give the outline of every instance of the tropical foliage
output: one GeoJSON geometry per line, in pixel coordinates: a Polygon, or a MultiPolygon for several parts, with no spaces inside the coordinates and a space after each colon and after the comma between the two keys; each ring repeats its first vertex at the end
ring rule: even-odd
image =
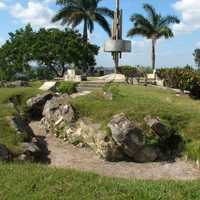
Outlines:
{"type": "Polygon", "coordinates": [[[148,4],[144,4],[144,9],[148,15],[149,16],[145,17],[142,15],[137,13],[132,15],[130,19],[133,23],[133,27],[128,31],[128,36],[131,37],[137,35],[141,35],[151,40],[152,42],[152,68],[155,69],[155,62],[156,58],[155,47],[157,40],[163,37],[167,39],[173,37],[174,35],[170,27],[171,24],[178,23],[180,22],[178,18],[175,16],[162,16],[161,14],[157,13],[154,7],[148,4]]]}
{"type": "Polygon", "coordinates": [[[91,34],[92,33],[94,29],[94,22],[98,23],[108,34],[109,35],[111,35],[111,31],[110,26],[106,18],[106,17],[113,18],[115,13],[111,10],[105,7],[99,7],[99,4],[101,0],[57,0],[57,4],[62,6],[61,10],[59,10],[52,20],[54,22],[62,20],[61,21],[61,22],[64,26],[64,24],[71,25],[72,28],[74,28],[81,24],[83,21],[83,37],[87,42],[88,36],[88,30],[91,34]]]}
{"type": "Polygon", "coordinates": [[[0,49],[0,76],[1,80],[10,80],[14,79],[16,73],[20,73],[25,74],[31,78],[38,75],[44,77],[45,73],[49,73],[49,74],[61,77],[63,76],[67,68],[72,64],[79,69],[83,71],[87,71],[88,67],[92,67],[96,64],[95,57],[98,53],[98,47],[89,43],[84,42],[80,34],[69,29],[63,31],[56,29],[41,29],[36,32],[32,29],[30,25],[25,26],[27,27],[18,30],[14,33],[10,33],[10,38],[6,42],[0,49]],[[38,70],[34,69],[38,68],[38,70]]]}
{"type": "Polygon", "coordinates": [[[169,87],[173,88],[177,88],[182,90],[186,90],[190,91],[193,96],[200,97],[200,73],[188,66],[184,68],[168,68],[157,70],[157,75],[162,79],[164,79],[164,84],[169,87]]]}

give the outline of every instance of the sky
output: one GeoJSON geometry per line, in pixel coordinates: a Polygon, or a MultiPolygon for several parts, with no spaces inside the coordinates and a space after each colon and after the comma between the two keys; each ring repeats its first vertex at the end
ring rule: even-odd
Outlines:
{"type": "MultiPolygon", "coordinates": [[[[121,7],[123,10],[123,31],[124,39],[128,39],[132,41],[132,52],[124,54],[120,62],[121,65],[138,65],[151,66],[151,45],[150,41],[142,37],[138,36],[131,38],[127,38],[126,35],[132,24],[129,19],[133,13],[140,13],[145,15],[143,8],[143,3],[148,3],[154,6],[158,12],[159,12],[163,15],[175,15],[179,17],[182,22],[178,25],[173,25],[172,27],[175,37],[167,40],[163,39],[159,40],[157,44],[156,51],[157,55],[156,62],[156,67],[165,67],[184,66],[188,64],[195,65],[193,55],[194,49],[200,47],[200,0],[121,0],[121,7]]],[[[60,23],[52,24],[51,20],[60,7],[55,4],[55,0],[0,0],[0,46],[9,38],[8,33],[13,32],[17,29],[22,27],[29,23],[36,29],[43,27],[49,28],[53,27],[62,28],[60,23]]],[[[101,47],[99,55],[97,57],[97,66],[111,67],[114,65],[110,54],[103,52],[103,45],[106,40],[109,39],[107,34],[96,24],[93,34],[89,34],[90,42],[96,44],[101,47]]],[[[105,6],[114,9],[115,7],[115,0],[102,0],[99,6],[105,6]]],[[[76,28],[82,32],[82,26],[76,28]]],[[[113,22],[109,19],[110,24],[113,22]]]]}

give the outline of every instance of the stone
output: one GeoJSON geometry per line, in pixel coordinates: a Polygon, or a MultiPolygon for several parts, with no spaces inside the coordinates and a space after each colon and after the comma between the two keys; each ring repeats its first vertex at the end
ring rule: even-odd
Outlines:
{"type": "Polygon", "coordinates": [[[113,99],[113,94],[110,92],[104,92],[104,95],[103,93],[105,100],[112,101],[113,99]]]}
{"type": "Polygon", "coordinates": [[[35,144],[31,142],[29,143],[23,142],[25,143],[21,143],[22,150],[23,152],[18,158],[19,160],[28,161],[36,161],[41,155],[41,149],[35,144]]]}
{"type": "Polygon", "coordinates": [[[10,125],[16,132],[19,136],[23,136],[21,137],[26,141],[30,141],[34,135],[33,131],[32,130],[28,124],[20,115],[16,115],[16,116],[7,117],[8,120],[10,125]]]}
{"type": "Polygon", "coordinates": [[[58,82],[55,81],[47,81],[49,82],[45,82],[39,89],[43,91],[54,91],[55,87],[56,87],[56,83],[58,82]]]}
{"type": "Polygon", "coordinates": [[[119,161],[124,160],[125,156],[121,147],[115,143],[112,137],[108,136],[108,134],[100,129],[102,125],[93,123],[88,119],[82,119],[77,122],[77,129],[73,130],[72,129],[66,133],[67,135],[68,141],[71,143],[76,141],[78,144],[82,143],[88,146],[92,149],[94,150],[94,152],[102,158],[108,161],[119,161]]]}
{"type": "Polygon", "coordinates": [[[50,92],[46,92],[43,94],[39,95],[35,97],[33,97],[27,100],[26,104],[27,106],[27,112],[30,119],[41,119],[42,117],[42,113],[45,105],[47,101],[53,98],[54,94],[50,92]]]}
{"type": "Polygon", "coordinates": [[[73,121],[75,117],[75,113],[72,107],[69,103],[69,99],[70,99],[69,95],[65,94],[64,95],[57,97],[53,97],[51,100],[47,101],[44,107],[43,111],[43,115],[42,124],[44,125],[46,132],[50,132],[55,134],[59,136],[60,133],[63,132],[66,127],[70,127],[69,126],[73,121]]]}
{"type": "Polygon", "coordinates": [[[4,161],[7,162],[12,160],[12,156],[10,152],[6,146],[2,144],[0,144],[0,161],[4,161]]]}
{"type": "Polygon", "coordinates": [[[150,116],[146,116],[148,117],[144,117],[146,118],[144,119],[147,124],[161,139],[165,139],[170,137],[171,135],[171,133],[168,127],[162,123],[158,117],[157,118],[153,118],[150,116]]]}
{"type": "Polygon", "coordinates": [[[134,158],[135,153],[145,145],[145,137],[142,130],[138,128],[129,120],[127,118],[124,113],[114,115],[108,126],[111,129],[112,137],[117,144],[123,148],[125,153],[131,158],[134,158]]]}
{"type": "Polygon", "coordinates": [[[134,161],[137,162],[142,163],[149,162],[153,162],[157,160],[158,158],[158,151],[159,151],[156,147],[152,146],[148,145],[150,146],[146,146],[136,152],[134,156],[134,161]]]}

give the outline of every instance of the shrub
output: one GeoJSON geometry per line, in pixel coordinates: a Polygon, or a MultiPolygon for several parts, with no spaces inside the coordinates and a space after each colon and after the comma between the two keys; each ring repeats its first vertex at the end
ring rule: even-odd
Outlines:
{"type": "Polygon", "coordinates": [[[191,92],[191,96],[192,95],[196,97],[200,97],[200,73],[190,67],[186,67],[184,68],[177,68],[163,69],[157,70],[157,76],[162,79],[164,79],[164,85],[168,87],[181,89],[182,90],[187,90],[191,92]]]}
{"type": "Polygon", "coordinates": [[[142,70],[136,67],[134,67],[126,65],[127,66],[122,66],[118,68],[118,72],[124,75],[126,79],[126,82],[129,83],[133,83],[133,78],[144,77],[146,73],[142,70]]]}
{"type": "Polygon", "coordinates": [[[65,93],[70,94],[77,92],[76,85],[77,87],[77,83],[70,81],[61,81],[63,82],[59,82],[56,88],[56,91],[63,94],[65,93]]]}

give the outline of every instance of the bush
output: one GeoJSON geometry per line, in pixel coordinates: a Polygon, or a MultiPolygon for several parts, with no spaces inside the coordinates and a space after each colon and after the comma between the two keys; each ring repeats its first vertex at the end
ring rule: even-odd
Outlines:
{"type": "Polygon", "coordinates": [[[200,73],[196,70],[195,70],[190,67],[186,67],[184,68],[173,68],[163,69],[157,70],[157,76],[162,79],[164,79],[164,85],[168,87],[181,89],[182,90],[187,90],[191,92],[191,96],[192,95],[196,97],[200,97],[200,73]]]}
{"type": "Polygon", "coordinates": [[[118,68],[118,72],[124,75],[126,79],[126,82],[129,83],[133,84],[133,78],[144,77],[145,77],[145,75],[146,73],[142,70],[139,68],[126,65],[127,66],[122,66],[118,68]]]}
{"type": "Polygon", "coordinates": [[[56,88],[56,91],[63,94],[66,93],[70,95],[71,94],[77,92],[76,85],[77,87],[77,83],[70,81],[61,81],[63,82],[59,82],[56,88]]]}

